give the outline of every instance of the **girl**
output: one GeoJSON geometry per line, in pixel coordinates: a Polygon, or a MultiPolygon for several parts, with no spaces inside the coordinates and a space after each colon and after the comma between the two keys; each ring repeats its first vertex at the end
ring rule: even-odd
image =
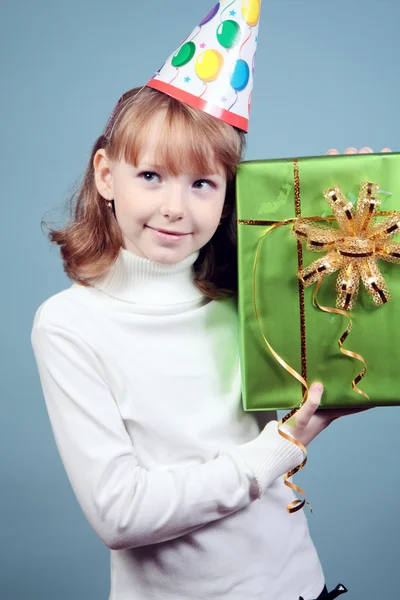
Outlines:
{"type": "MultiPolygon", "coordinates": [[[[49,298],[37,309],[32,330],[32,342],[51,424],[60,455],[79,504],[95,532],[111,551],[111,600],[192,600],[218,598],[226,600],[295,600],[327,597],[323,572],[302,511],[289,515],[285,508],[294,498],[281,476],[301,463],[303,455],[297,446],[278,435],[276,413],[246,413],[242,410],[236,305],[234,177],[244,146],[243,134],[230,125],[149,87],[124,94],[103,134],[95,142],[71,223],[63,229],[51,231],[50,240],[60,246],[66,274],[74,281],[71,287],[49,298]]],[[[323,385],[315,383],[288,432],[306,446],[341,412],[318,411],[323,385]]]]}

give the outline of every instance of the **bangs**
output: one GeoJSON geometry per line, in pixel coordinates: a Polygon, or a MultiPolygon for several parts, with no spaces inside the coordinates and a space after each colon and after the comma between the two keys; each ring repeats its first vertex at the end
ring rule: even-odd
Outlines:
{"type": "Polygon", "coordinates": [[[124,112],[119,121],[112,144],[114,158],[123,159],[137,168],[143,150],[147,145],[149,131],[156,116],[164,111],[165,115],[160,131],[157,131],[158,142],[154,152],[154,164],[162,166],[169,174],[178,175],[185,172],[203,176],[222,171],[230,181],[233,177],[240,160],[245,137],[232,126],[160,92],[145,87],[134,99],[124,112]]]}

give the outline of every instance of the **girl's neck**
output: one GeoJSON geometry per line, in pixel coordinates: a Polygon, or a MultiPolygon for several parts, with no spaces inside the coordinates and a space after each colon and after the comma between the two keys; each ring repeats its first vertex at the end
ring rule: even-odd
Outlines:
{"type": "Polygon", "coordinates": [[[125,248],[121,248],[117,259],[109,269],[100,277],[95,279],[90,283],[94,287],[113,297],[130,303],[157,306],[173,305],[204,300],[204,296],[194,283],[193,272],[193,265],[199,254],[198,250],[177,264],[165,264],[157,263],[147,258],[140,257],[125,248]]]}

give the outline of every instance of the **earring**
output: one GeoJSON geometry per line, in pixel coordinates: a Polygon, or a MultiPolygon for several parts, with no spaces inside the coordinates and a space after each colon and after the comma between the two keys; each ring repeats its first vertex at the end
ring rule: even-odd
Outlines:
{"type": "Polygon", "coordinates": [[[113,207],[113,201],[109,201],[107,202],[107,206],[111,211],[113,207]]]}

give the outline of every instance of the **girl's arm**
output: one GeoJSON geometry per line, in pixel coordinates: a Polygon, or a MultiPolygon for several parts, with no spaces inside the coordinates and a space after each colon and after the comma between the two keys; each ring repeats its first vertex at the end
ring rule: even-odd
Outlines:
{"type": "Polygon", "coordinates": [[[126,549],[165,541],[179,537],[204,525],[240,510],[259,497],[272,482],[300,463],[303,457],[300,449],[277,434],[277,421],[270,422],[256,439],[243,445],[222,449],[214,459],[197,466],[147,471],[139,465],[133,444],[126,430],[115,400],[104,378],[101,363],[89,345],[76,333],[61,324],[63,319],[54,317],[44,304],[36,312],[31,338],[50,421],[60,455],[76,497],[87,519],[101,540],[111,549],[126,549]]]}

